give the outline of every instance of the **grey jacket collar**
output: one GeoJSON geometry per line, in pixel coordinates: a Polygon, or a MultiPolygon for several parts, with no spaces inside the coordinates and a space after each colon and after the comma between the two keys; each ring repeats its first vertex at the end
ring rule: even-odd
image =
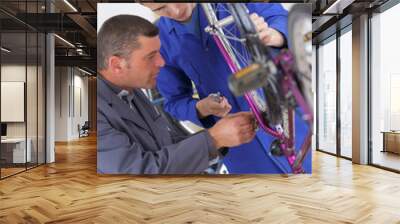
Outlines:
{"type": "Polygon", "coordinates": [[[115,93],[116,87],[111,85],[99,75],[97,78],[97,92],[98,98],[102,99],[103,100],[111,107],[116,111],[117,111],[122,118],[125,119],[129,120],[133,122],[142,128],[146,130],[151,131],[145,123],[144,120],[146,118],[142,118],[140,114],[130,109],[129,105],[124,102],[123,100],[118,97],[118,93],[119,92],[115,93]]]}

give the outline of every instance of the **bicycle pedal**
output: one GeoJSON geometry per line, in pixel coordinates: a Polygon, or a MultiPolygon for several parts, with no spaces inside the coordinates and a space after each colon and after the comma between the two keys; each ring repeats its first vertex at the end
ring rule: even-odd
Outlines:
{"type": "Polygon", "coordinates": [[[254,63],[242,69],[230,76],[228,82],[229,88],[235,96],[241,96],[250,91],[264,86],[268,83],[268,79],[270,75],[276,73],[276,68],[272,61],[263,65],[258,63],[254,63]]]}
{"type": "Polygon", "coordinates": [[[281,144],[280,140],[276,139],[271,143],[270,147],[270,151],[272,155],[277,156],[283,156],[284,154],[280,146],[281,144]]]}

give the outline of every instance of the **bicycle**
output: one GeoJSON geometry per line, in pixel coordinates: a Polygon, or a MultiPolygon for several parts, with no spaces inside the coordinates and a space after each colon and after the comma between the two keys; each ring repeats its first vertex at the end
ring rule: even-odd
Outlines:
{"type": "Polygon", "coordinates": [[[249,16],[245,3],[228,3],[224,4],[206,3],[200,3],[210,24],[205,28],[206,32],[210,33],[228,65],[232,73],[229,79],[229,87],[235,96],[244,96],[260,127],[268,134],[275,138],[269,149],[273,156],[285,156],[294,174],[305,173],[302,164],[311,146],[313,120],[312,95],[310,90],[311,86],[311,55],[310,51],[311,45],[311,10],[305,5],[295,5],[289,14],[289,42],[293,45],[291,49],[294,54],[288,50],[281,50],[277,56],[272,56],[270,48],[263,45],[260,41],[254,26],[249,16]],[[294,115],[297,105],[303,112],[303,118],[309,126],[307,135],[300,149],[295,150],[294,121],[294,115]],[[217,15],[222,11],[229,12],[229,16],[219,19],[217,15]]]}

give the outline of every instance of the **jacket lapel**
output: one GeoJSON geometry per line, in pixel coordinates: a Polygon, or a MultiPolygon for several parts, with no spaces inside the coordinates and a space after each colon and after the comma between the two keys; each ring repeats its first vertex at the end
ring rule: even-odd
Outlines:
{"type": "Polygon", "coordinates": [[[134,97],[133,99],[135,103],[138,108],[137,109],[141,111],[141,112],[145,118],[150,119],[153,121],[157,119],[160,115],[160,113],[156,110],[154,105],[148,100],[144,93],[140,90],[135,90],[133,95],[134,97]]]}
{"type": "Polygon", "coordinates": [[[160,113],[155,107],[146,97],[142,91],[138,90],[137,89],[134,93],[134,98],[135,102],[137,102],[138,109],[140,110],[147,121],[151,130],[156,141],[161,145],[171,144],[170,136],[171,135],[165,134],[169,132],[168,128],[168,124],[161,114],[160,113]]]}
{"type": "Polygon", "coordinates": [[[146,130],[150,131],[146,124],[144,122],[144,118],[141,117],[139,113],[131,109],[130,109],[129,105],[119,98],[111,89],[105,82],[102,78],[98,77],[98,96],[102,97],[121,117],[122,119],[129,120],[133,122],[137,125],[146,130]]]}

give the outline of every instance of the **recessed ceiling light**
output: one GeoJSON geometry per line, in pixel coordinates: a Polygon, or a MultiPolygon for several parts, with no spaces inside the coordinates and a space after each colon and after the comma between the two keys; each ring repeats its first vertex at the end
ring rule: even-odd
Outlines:
{"type": "Polygon", "coordinates": [[[67,1],[69,0],[64,0],[64,1],[73,11],[78,12],[78,10],[69,2],[67,1]]]}
{"type": "Polygon", "coordinates": [[[7,53],[10,53],[12,51],[4,47],[1,47],[1,49],[0,47],[1,51],[3,51],[7,53]]]}
{"type": "Polygon", "coordinates": [[[75,45],[74,45],[70,42],[60,36],[56,34],[53,35],[65,43],[73,48],[76,48],[75,45]]]}
{"type": "Polygon", "coordinates": [[[93,74],[89,72],[78,67],[77,66],[78,70],[79,70],[84,73],[90,76],[94,75],[93,74]]]}
{"type": "Polygon", "coordinates": [[[326,15],[327,14],[342,14],[344,9],[354,2],[356,0],[337,0],[330,5],[322,14],[326,15]]]}

